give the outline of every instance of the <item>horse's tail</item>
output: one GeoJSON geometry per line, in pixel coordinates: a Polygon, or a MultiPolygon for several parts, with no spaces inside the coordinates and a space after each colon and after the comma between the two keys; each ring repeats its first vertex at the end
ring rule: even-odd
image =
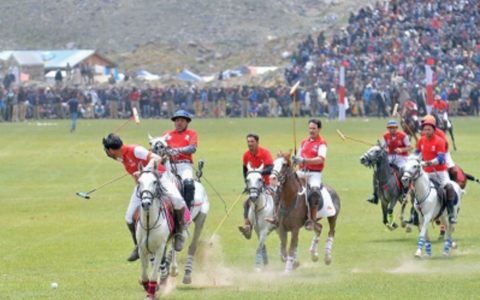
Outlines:
{"type": "Polygon", "coordinates": [[[477,178],[470,174],[465,173],[465,176],[467,180],[473,181],[479,183],[480,183],[480,179],[477,178]]]}

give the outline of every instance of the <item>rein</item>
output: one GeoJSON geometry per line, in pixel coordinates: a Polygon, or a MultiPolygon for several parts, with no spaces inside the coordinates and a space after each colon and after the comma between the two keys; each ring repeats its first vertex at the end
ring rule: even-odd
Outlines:
{"type": "Polygon", "coordinates": [[[155,175],[158,185],[153,193],[149,190],[144,190],[139,192],[140,199],[150,199],[152,203],[156,200],[160,201],[159,205],[157,217],[152,227],[149,227],[150,219],[150,210],[145,211],[147,220],[146,225],[142,224],[141,217],[138,222],[138,223],[142,229],[146,231],[146,246],[147,250],[150,254],[154,254],[150,250],[148,246],[149,236],[150,231],[157,228],[161,225],[159,222],[161,216],[164,211],[163,207],[163,203],[161,200],[161,196],[163,189],[160,183],[159,176],[158,172],[149,171],[145,171],[141,173],[152,173],[155,175]]]}

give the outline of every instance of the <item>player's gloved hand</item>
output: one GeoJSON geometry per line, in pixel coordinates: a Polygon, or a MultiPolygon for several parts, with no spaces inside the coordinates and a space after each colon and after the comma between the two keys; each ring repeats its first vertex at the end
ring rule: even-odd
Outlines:
{"type": "Polygon", "coordinates": [[[176,149],[175,149],[169,148],[171,149],[167,149],[169,150],[167,151],[170,156],[175,156],[179,154],[179,151],[176,149]]]}
{"type": "Polygon", "coordinates": [[[306,161],[305,160],[303,157],[299,156],[292,156],[292,160],[294,164],[302,164],[306,161]]]}

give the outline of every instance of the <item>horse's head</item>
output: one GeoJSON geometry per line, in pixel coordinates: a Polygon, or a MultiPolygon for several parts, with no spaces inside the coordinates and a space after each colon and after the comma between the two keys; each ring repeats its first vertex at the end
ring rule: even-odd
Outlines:
{"type": "Polygon", "coordinates": [[[403,168],[403,171],[401,179],[402,184],[406,187],[408,186],[421,175],[422,169],[421,161],[419,157],[419,156],[414,155],[410,155],[408,159],[403,168]]]}
{"type": "Polygon", "coordinates": [[[148,211],[152,205],[155,198],[160,199],[161,187],[160,181],[160,177],[157,171],[157,162],[144,168],[140,164],[139,168],[140,174],[138,180],[137,192],[141,200],[141,205],[144,210],[148,211]]]}
{"type": "Polygon", "coordinates": [[[291,149],[288,153],[280,152],[277,156],[273,163],[273,168],[270,177],[270,185],[274,187],[277,187],[285,182],[286,174],[286,173],[288,169],[291,165],[290,157],[291,155],[291,149]]]}
{"type": "Polygon", "coordinates": [[[264,187],[264,183],[262,175],[263,165],[263,164],[258,168],[252,168],[250,164],[251,163],[248,163],[247,168],[248,170],[245,182],[246,184],[246,190],[248,191],[249,195],[249,199],[255,202],[258,198],[261,192],[264,187]]]}
{"type": "Polygon", "coordinates": [[[149,141],[150,147],[152,152],[162,157],[164,157],[166,154],[167,156],[168,145],[166,140],[165,137],[153,137],[149,135],[149,141]]]}
{"type": "Polygon", "coordinates": [[[386,154],[384,147],[381,143],[377,143],[379,144],[370,148],[365,154],[360,157],[360,163],[364,165],[365,166],[370,167],[377,163],[382,156],[386,154]]]}

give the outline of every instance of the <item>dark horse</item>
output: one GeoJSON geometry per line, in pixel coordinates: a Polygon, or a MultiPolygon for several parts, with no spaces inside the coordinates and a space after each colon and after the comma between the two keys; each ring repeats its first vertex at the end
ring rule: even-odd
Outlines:
{"type": "MultiPolygon", "coordinates": [[[[277,185],[276,194],[278,226],[278,231],[281,242],[281,257],[282,261],[286,262],[285,272],[290,272],[299,265],[296,256],[299,232],[307,220],[308,211],[307,204],[305,197],[304,183],[297,175],[291,164],[290,157],[290,153],[280,153],[274,163],[274,168],[270,177],[272,185],[277,185]],[[288,232],[291,232],[291,240],[288,255],[286,249],[288,232]]],[[[329,231],[325,249],[325,256],[324,260],[327,265],[331,263],[332,257],[331,253],[335,232],[336,222],[340,209],[340,200],[336,192],[330,187],[324,186],[330,195],[333,207],[328,207],[335,210],[335,214],[327,217],[329,225],[329,231]]],[[[318,255],[317,248],[322,228],[322,224],[315,222],[314,230],[315,234],[312,241],[310,249],[311,256],[313,261],[318,261],[318,255]]],[[[319,197],[319,213],[324,205],[323,197],[319,197]]]]}
{"type": "Polygon", "coordinates": [[[445,132],[448,132],[451,138],[453,147],[456,152],[456,148],[455,139],[453,131],[453,125],[446,115],[439,114],[436,110],[432,110],[431,114],[435,117],[436,124],[438,128],[445,132]]]}
{"type": "Polygon", "coordinates": [[[406,225],[403,221],[404,210],[407,202],[403,202],[402,192],[402,188],[400,180],[401,174],[389,164],[387,152],[383,145],[379,144],[370,148],[360,159],[361,164],[365,165],[365,166],[374,168],[374,188],[378,193],[379,198],[381,199],[381,203],[383,219],[383,223],[391,230],[395,229],[399,226],[395,222],[393,215],[393,210],[398,200],[402,203],[401,214],[402,225],[406,225]]]}
{"type": "Polygon", "coordinates": [[[403,130],[409,137],[415,139],[413,140],[418,141],[417,134],[420,130],[420,128],[418,120],[416,120],[414,115],[410,114],[405,114],[401,117],[400,124],[403,130]]]}

